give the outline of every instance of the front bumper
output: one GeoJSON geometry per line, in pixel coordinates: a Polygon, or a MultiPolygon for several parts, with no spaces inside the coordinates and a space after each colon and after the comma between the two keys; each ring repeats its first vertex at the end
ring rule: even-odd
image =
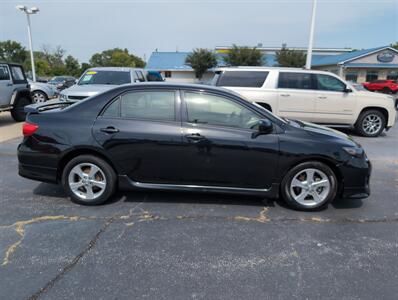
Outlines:
{"type": "Polygon", "coordinates": [[[365,198],[369,197],[371,192],[370,187],[370,181],[372,169],[371,163],[366,157],[362,160],[353,158],[353,159],[342,167],[343,176],[343,180],[341,188],[340,195],[343,198],[365,198]]]}

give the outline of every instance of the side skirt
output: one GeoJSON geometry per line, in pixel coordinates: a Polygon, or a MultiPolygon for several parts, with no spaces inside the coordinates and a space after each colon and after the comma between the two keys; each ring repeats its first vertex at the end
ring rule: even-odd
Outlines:
{"type": "Polygon", "coordinates": [[[259,189],[253,188],[224,187],[218,186],[187,185],[171,184],[166,184],[144,183],[134,181],[129,178],[125,175],[119,175],[119,189],[124,190],[147,189],[169,191],[177,191],[200,192],[206,192],[228,194],[237,194],[258,196],[265,197],[274,198],[278,198],[279,194],[279,184],[273,183],[270,188],[259,189]]]}

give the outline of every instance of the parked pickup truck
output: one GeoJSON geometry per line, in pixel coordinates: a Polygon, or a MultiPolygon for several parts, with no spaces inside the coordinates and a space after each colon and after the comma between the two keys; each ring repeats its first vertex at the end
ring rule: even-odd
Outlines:
{"type": "Polygon", "coordinates": [[[375,137],[380,135],[384,129],[388,129],[394,125],[396,117],[395,101],[392,96],[368,92],[359,90],[333,73],[315,70],[307,70],[294,68],[250,67],[218,68],[212,83],[217,86],[228,88],[240,94],[248,100],[256,103],[271,111],[281,117],[300,120],[327,125],[333,127],[354,127],[360,135],[368,137],[375,137]]]}
{"type": "Polygon", "coordinates": [[[24,111],[24,107],[32,103],[32,100],[30,91],[30,87],[27,80],[22,66],[18,64],[10,63],[0,62],[0,112],[10,111],[12,117],[15,121],[20,122],[25,120],[26,114],[24,111]]]}

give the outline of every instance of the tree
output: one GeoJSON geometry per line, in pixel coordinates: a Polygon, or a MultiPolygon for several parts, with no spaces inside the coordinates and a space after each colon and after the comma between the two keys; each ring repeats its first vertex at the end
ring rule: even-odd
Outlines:
{"type": "Polygon", "coordinates": [[[277,51],[276,52],[276,59],[280,67],[302,67],[305,65],[306,61],[306,55],[304,51],[296,50],[290,50],[284,46],[281,50],[277,51]]]}
{"type": "Polygon", "coordinates": [[[226,57],[224,57],[224,61],[230,66],[261,66],[265,64],[265,59],[264,59],[261,51],[256,48],[242,47],[238,47],[235,43],[228,52],[226,57]]]}
{"type": "Polygon", "coordinates": [[[398,42],[396,42],[390,45],[390,46],[395,49],[398,50],[398,42]]]}
{"type": "Polygon", "coordinates": [[[129,53],[127,49],[114,48],[114,49],[105,50],[100,53],[97,53],[92,56],[89,63],[93,66],[98,67],[114,66],[117,67],[137,67],[141,68],[145,66],[145,62],[140,58],[134,55],[129,53]]]}
{"type": "Polygon", "coordinates": [[[77,59],[70,55],[69,55],[65,58],[64,62],[65,64],[66,74],[76,77],[79,77],[81,73],[80,66],[80,65],[77,59]]]}
{"type": "Polygon", "coordinates": [[[215,54],[211,51],[207,49],[199,48],[198,49],[194,49],[192,53],[188,54],[185,61],[186,64],[190,65],[195,72],[196,78],[201,79],[206,71],[211,68],[217,66],[217,60],[215,54]]]}
{"type": "Polygon", "coordinates": [[[6,61],[7,62],[24,63],[27,58],[28,58],[28,54],[25,48],[19,43],[14,41],[8,40],[6,41],[0,42],[0,60],[6,61]]]}

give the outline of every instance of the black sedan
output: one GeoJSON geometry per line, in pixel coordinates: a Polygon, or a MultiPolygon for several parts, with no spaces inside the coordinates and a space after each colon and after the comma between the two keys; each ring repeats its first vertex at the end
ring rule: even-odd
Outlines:
{"type": "Polygon", "coordinates": [[[89,205],[100,204],[110,198],[116,189],[148,189],[198,191],[247,194],[273,198],[281,196],[291,206],[298,209],[309,210],[325,206],[336,197],[367,197],[369,193],[370,163],[361,147],[346,135],[324,127],[302,122],[283,119],[227,90],[206,86],[157,83],[122,86],[77,103],[50,103],[25,107],[29,114],[23,127],[24,139],[18,148],[19,174],[24,177],[45,182],[61,183],[73,202],[89,205]]]}

